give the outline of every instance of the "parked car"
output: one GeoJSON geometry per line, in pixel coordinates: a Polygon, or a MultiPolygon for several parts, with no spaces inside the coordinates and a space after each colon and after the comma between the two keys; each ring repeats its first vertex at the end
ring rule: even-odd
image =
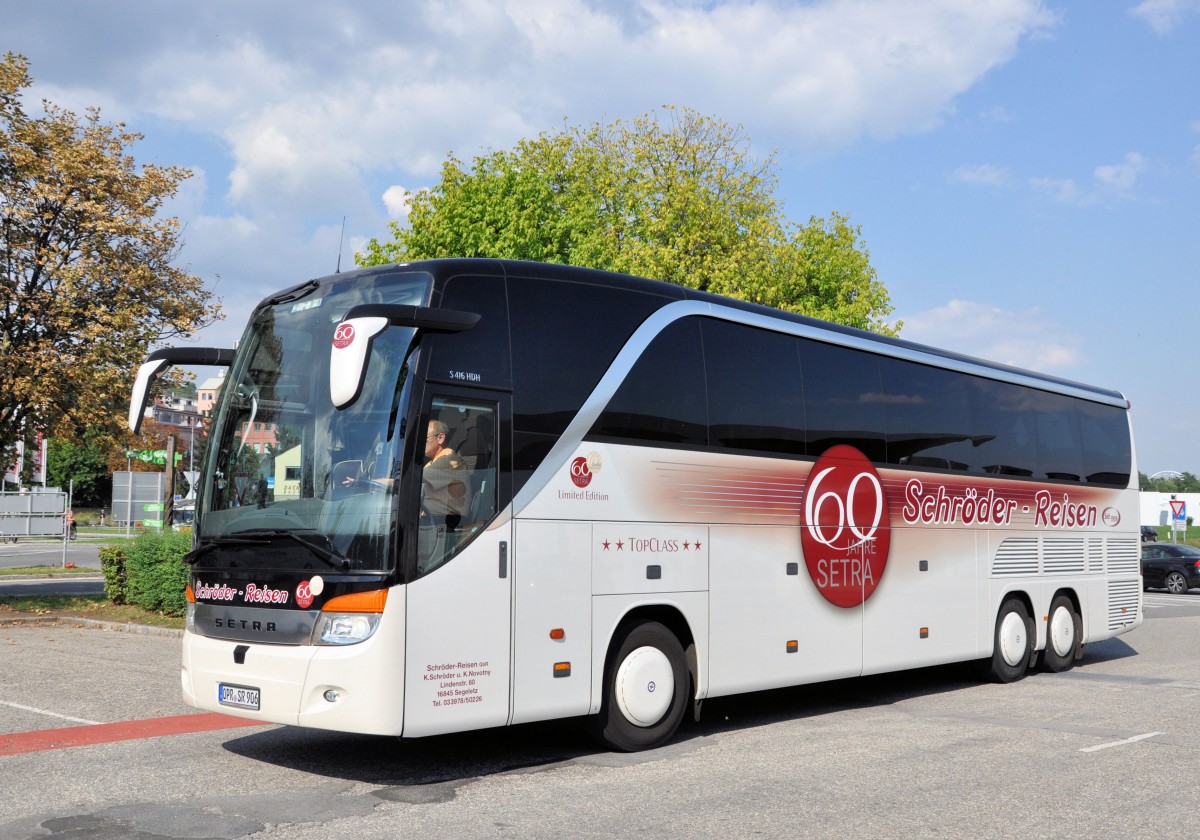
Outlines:
{"type": "Polygon", "coordinates": [[[1157,528],[1150,526],[1141,526],[1141,542],[1158,542],[1158,535],[1157,528]]]}
{"type": "Polygon", "coordinates": [[[1141,551],[1141,568],[1144,589],[1155,587],[1166,588],[1169,592],[1177,594],[1185,593],[1189,588],[1200,587],[1200,548],[1189,545],[1159,543],[1151,545],[1143,545],[1141,551]]]}

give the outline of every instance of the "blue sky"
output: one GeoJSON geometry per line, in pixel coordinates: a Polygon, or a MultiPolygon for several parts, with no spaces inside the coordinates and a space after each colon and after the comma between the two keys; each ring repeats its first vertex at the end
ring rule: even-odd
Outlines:
{"type": "Polygon", "coordinates": [[[43,97],[82,113],[88,105],[146,135],[134,151],[140,161],[188,166],[194,173],[169,209],[186,224],[180,263],[209,282],[223,300],[227,318],[197,336],[201,344],[229,345],[240,332],[251,306],[270,291],[335,270],[343,215],[347,231],[341,265],[403,212],[401,192],[432,185],[448,151],[464,159],[564,125],[631,118],[671,102],[745,127],[755,154],[776,154],[780,198],[794,221],[839,211],[860,227],[874,266],[890,293],[903,337],[1121,390],[1133,401],[1139,469],[1200,471],[1200,388],[1195,374],[1200,225],[1200,0],[826,0],[822,2],[721,2],[717,0],[363,1],[343,8],[267,0],[192,4],[0,0],[0,49],[26,54],[36,81],[27,108],[43,97]]]}

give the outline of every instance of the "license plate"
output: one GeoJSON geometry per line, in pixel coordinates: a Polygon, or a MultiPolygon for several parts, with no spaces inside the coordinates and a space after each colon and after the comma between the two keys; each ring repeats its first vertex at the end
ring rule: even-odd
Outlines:
{"type": "Polygon", "coordinates": [[[245,709],[260,710],[260,690],[257,688],[225,684],[218,684],[218,702],[223,705],[245,709]]]}

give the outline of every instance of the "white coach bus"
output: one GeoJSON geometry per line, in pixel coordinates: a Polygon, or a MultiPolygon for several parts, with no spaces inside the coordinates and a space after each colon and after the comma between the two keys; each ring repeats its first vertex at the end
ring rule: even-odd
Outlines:
{"type": "Polygon", "coordinates": [[[186,703],[275,724],[413,737],[571,716],[590,716],[603,741],[621,751],[660,746],[705,698],[957,661],[981,660],[994,679],[1011,682],[1036,665],[1059,672],[1081,657],[1084,644],[1131,630],[1142,621],[1137,500],[1128,403],[1121,394],[653,281],[572,267],[491,260],[443,260],[372,268],[311,280],[259,304],[236,350],[163,349],[152,354],[137,375],[129,420],[138,424],[152,378],[171,363],[230,366],[213,415],[196,512],[181,679],[186,703]],[[251,430],[274,431],[273,446],[246,445],[251,430]]]}

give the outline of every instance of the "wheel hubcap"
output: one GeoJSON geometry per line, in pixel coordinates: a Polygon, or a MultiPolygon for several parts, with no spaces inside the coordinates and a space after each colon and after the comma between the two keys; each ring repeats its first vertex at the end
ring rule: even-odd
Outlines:
{"type": "Polygon", "coordinates": [[[670,662],[663,652],[654,647],[644,646],[634,650],[622,661],[615,674],[615,694],[616,704],[625,718],[637,726],[648,727],[659,722],[670,707],[674,692],[674,677],[670,662]]]}
{"type": "Polygon", "coordinates": [[[1055,653],[1062,658],[1073,652],[1075,643],[1075,624],[1072,612],[1064,607],[1059,607],[1052,615],[1049,629],[1050,635],[1050,642],[1055,653]]]}
{"type": "Polygon", "coordinates": [[[1185,589],[1184,580],[1177,574],[1172,574],[1167,581],[1168,590],[1176,594],[1183,592],[1185,589]]]}
{"type": "Polygon", "coordinates": [[[999,642],[1001,654],[1005,662],[1011,666],[1017,666],[1023,662],[1027,653],[1027,636],[1025,622],[1018,614],[1011,612],[1006,614],[1002,620],[999,635],[999,642]]]}

